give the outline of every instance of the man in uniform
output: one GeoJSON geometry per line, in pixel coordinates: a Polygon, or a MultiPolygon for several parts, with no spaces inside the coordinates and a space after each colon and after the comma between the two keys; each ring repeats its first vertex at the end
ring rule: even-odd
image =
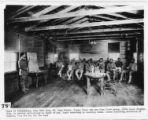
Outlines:
{"type": "Polygon", "coordinates": [[[81,80],[82,76],[84,71],[83,72],[84,67],[83,63],[80,61],[79,61],[76,66],[77,67],[75,73],[76,76],[78,80],[81,80]]]}
{"type": "Polygon", "coordinates": [[[121,60],[121,58],[117,58],[119,59],[115,62],[116,68],[115,73],[116,75],[115,76],[119,78],[118,76],[121,75],[122,70],[123,68],[123,64],[121,60]]]}
{"type": "Polygon", "coordinates": [[[108,74],[111,73],[113,74],[113,80],[115,80],[116,74],[115,76],[116,66],[113,60],[114,59],[110,59],[110,61],[107,66],[107,72],[108,74]]]}
{"type": "Polygon", "coordinates": [[[72,80],[72,76],[74,71],[74,61],[70,61],[69,63],[67,72],[68,80],[72,80]]]}
{"type": "Polygon", "coordinates": [[[121,60],[121,58],[117,58],[119,59],[115,62],[115,64],[117,68],[118,70],[119,68],[120,73],[123,65],[123,64],[121,60]]]}
{"type": "Polygon", "coordinates": [[[100,57],[99,62],[99,68],[101,73],[105,73],[105,65],[102,57],[101,59],[100,57]]]}
{"type": "Polygon", "coordinates": [[[21,88],[22,92],[27,93],[25,92],[29,90],[30,89],[26,88],[26,85],[25,85],[28,79],[28,69],[29,71],[28,66],[28,62],[27,58],[26,53],[21,53],[20,56],[20,58],[18,62],[19,72],[20,80],[21,88]]]}
{"type": "Polygon", "coordinates": [[[133,58],[130,63],[128,67],[127,66],[127,70],[122,71],[120,81],[120,83],[123,79],[124,74],[129,73],[129,78],[128,83],[131,83],[132,81],[133,74],[137,72],[137,63],[135,63],[135,59],[133,58]]]}
{"type": "Polygon", "coordinates": [[[109,62],[110,64],[110,59],[108,57],[107,60],[105,62],[105,72],[107,72],[107,66],[109,62]]]}

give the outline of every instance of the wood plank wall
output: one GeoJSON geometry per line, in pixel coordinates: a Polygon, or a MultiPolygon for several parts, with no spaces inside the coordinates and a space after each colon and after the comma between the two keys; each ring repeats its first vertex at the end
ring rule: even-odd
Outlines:
{"type": "Polygon", "coordinates": [[[121,41],[120,44],[120,57],[125,64],[126,61],[126,59],[127,55],[126,57],[127,45],[127,41],[121,41]]]}
{"type": "Polygon", "coordinates": [[[35,52],[37,53],[38,61],[40,67],[44,66],[44,40],[42,40],[42,39],[35,36],[29,36],[25,34],[15,32],[11,31],[7,32],[6,31],[5,38],[5,51],[17,52],[21,51],[19,52],[35,52]],[[19,44],[19,40],[21,41],[19,44]],[[19,46],[20,44],[20,48],[19,50],[19,46]]]}
{"type": "MultiPolygon", "coordinates": [[[[68,57],[70,53],[75,53],[79,54],[79,58],[81,59],[86,58],[84,59],[89,59],[91,58],[95,60],[98,60],[100,58],[104,58],[104,61],[108,56],[109,58],[108,43],[114,43],[119,42],[120,44],[120,56],[123,62],[126,62],[126,58],[127,46],[127,41],[107,40],[101,40],[103,41],[98,41],[96,44],[92,45],[88,44],[88,41],[85,45],[85,43],[77,44],[66,44],[68,45],[62,44],[57,44],[56,51],[57,52],[53,52],[59,54],[62,52],[65,52],[66,56],[68,57]]],[[[49,62],[46,64],[49,64],[50,58],[49,56],[46,60],[47,61],[49,62]]],[[[52,51],[48,51],[51,53],[52,53],[52,51]]]]}

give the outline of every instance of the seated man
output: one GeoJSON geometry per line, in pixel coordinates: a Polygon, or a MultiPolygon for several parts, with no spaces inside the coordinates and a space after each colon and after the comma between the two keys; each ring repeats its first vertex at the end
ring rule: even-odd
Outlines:
{"type": "Polygon", "coordinates": [[[75,73],[78,80],[81,80],[83,73],[84,66],[83,63],[79,62],[76,64],[76,69],[75,73]]]}
{"type": "Polygon", "coordinates": [[[99,67],[96,63],[96,65],[91,64],[93,65],[90,65],[90,67],[88,71],[87,71],[85,75],[90,76],[93,78],[97,78],[101,79],[107,76],[108,81],[110,81],[110,77],[108,73],[101,72],[99,67]]]}
{"type": "Polygon", "coordinates": [[[112,73],[113,75],[113,80],[115,80],[116,75],[115,77],[116,66],[114,62],[113,63],[113,59],[110,59],[110,61],[107,66],[107,73],[112,73]]]}
{"type": "Polygon", "coordinates": [[[101,59],[100,57],[99,61],[98,65],[99,65],[100,72],[103,73],[105,72],[105,65],[102,57],[101,59]]]}
{"type": "Polygon", "coordinates": [[[137,63],[135,63],[135,59],[132,59],[128,67],[127,66],[127,70],[123,70],[121,74],[120,81],[120,83],[123,79],[124,74],[129,73],[129,78],[128,83],[131,83],[132,81],[133,73],[137,72],[137,63]]]}
{"type": "Polygon", "coordinates": [[[116,67],[116,71],[117,69],[120,73],[121,72],[123,64],[120,58],[117,58],[119,59],[115,62],[116,67]]]}
{"type": "Polygon", "coordinates": [[[120,58],[117,58],[119,59],[115,62],[116,68],[115,72],[116,76],[115,74],[116,78],[118,74],[119,75],[120,75],[122,70],[123,64],[120,58]]]}
{"type": "Polygon", "coordinates": [[[64,66],[64,64],[62,64],[60,69],[58,73],[59,77],[62,77],[62,73],[64,66]]]}
{"type": "Polygon", "coordinates": [[[106,73],[100,72],[100,69],[97,63],[95,64],[90,64],[89,69],[85,74],[87,77],[88,80],[90,78],[97,81],[97,85],[98,85],[100,89],[100,93],[104,93],[104,77],[107,77],[107,81],[110,81],[110,77],[108,73],[106,73]]]}
{"type": "Polygon", "coordinates": [[[68,78],[68,80],[71,80],[72,78],[73,73],[74,69],[74,61],[71,61],[68,66],[67,74],[68,78]]]}
{"type": "Polygon", "coordinates": [[[108,57],[107,60],[105,62],[105,72],[107,72],[107,66],[110,61],[110,59],[108,57]]]}

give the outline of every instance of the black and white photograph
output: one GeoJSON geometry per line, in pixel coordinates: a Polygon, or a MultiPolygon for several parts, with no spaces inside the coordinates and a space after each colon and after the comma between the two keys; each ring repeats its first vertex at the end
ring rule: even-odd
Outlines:
{"type": "Polygon", "coordinates": [[[20,4],[6,5],[4,11],[4,92],[5,102],[10,102],[12,108],[41,108],[64,107],[91,107],[124,106],[144,106],[144,83],[144,52],[145,54],[144,45],[144,6],[139,4],[121,4],[115,3],[113,4],[87,4],[65,5],[67,4],[55,5],[50,4],[44,5],[28,5],[20,4]]]}

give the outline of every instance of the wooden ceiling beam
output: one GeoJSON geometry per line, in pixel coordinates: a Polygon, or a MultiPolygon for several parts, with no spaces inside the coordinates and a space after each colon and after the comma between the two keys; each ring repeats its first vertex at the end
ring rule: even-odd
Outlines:
{"type": "MultiPolygon", "coordinates": [[[[61,14],[61,13],[66,13],[66,12],[69,12],[70,10],[74,9],[79,6],[71,6],[59,12],[58,12],[58,14],[60,13],[61,14]]],[[[57,9],[55,7],[49,7],[43,10],[43,12],[46,12],[46,10],[49,10],[48,12],[49,12],[55,9],[57,9]]],[[[45,20],[41,20],[38,25],[40,25],[40,23],[43,23],[48,21],[48,19],[45,20]]],[[[55,22],[59,22],[59,21],[62,21],[63,19],[59,18],[55,20],[55,22]]],[[[35,26],[32,26],[32,27],[35,27],[35,26]]],[[[37,14],[37,13],[36,14],[37,14]]],[[[39,13],[38,13],[39,14],[39,13]]],[[[37,26],[37,25],[36,25],[37,26]]]]}
{"type": "MultiPolygon", "coordinates": [[[[108,15],[110,15],[121,18],[126,19],[132,19],[125,16],[118,13],[111,13],[108,15]]],[[[130,13],[134,13],[132,12],[134,11],[130,12],[130,13]]],[[[139,23],[139,25],[140,25],[140,24],[139,23]]],[[[143,27],[143,26],[142,25],[142,27],[143,27]]]]}
{"type": "Polygon", "coordinates": [[[95,10],[85,10],[76,12],[66,13],[60,14],[56,13],[58,14],[42,15],[40,17],[36,16],[27,17],[15,18],[10,21],[11,22],[22,22],[35,21],[49,19],[47,20],[52,19],[60,18],[69,17],[84,16],[91,15],[106,14],[117,12],[126,12],[134,10],[143,10],[144,8],[142,6],[136,7],[122,6],[124,7],[116,7],[103,9],[95,10]]]}
{"type": "Polygon", "coordinates": [[[59,7],[60,6],[52,6],[48,7],[32,15],[32,17],[38,17],[47,13],[59,7]]]}
{"type": "MultiPolygon", "coordinates": [[[[42,15],[47,13],[48,12],[49,12],[59,7],[59,6],[54,7],[56,6],[54,6],[50,6],[52,7],[48,7],[41,11],[33,15],[34,16],[40,16],[42,13],[42,15]]],[[[72,6],[70,7],[69,7],[57,13],[62,13],[67,12],[77,7],[75,6],[76,7],[72,6]]],[[[44,20],[39,21],[39,24],[37,25],[41,25],[40,24],[48,21],[48,19],[44,20]]],[[[63,20],[59,18],[60,19],[55,20],[57,21],[55,22],[63,20]]],[[[31,26],[33,27],[37,26],[36,24],[35,26],[31,26]]]]}
{"type": "Polygon", "coordinates": [[[114,39],[118,39],[119,40],[120,39],[125,40],[130,39],[136,37],[134,36],[129,36],[125,38],[117,36],[113,37],[107,37],[93,38],[85,38],[81,39],[83,38],[79,39],[69,39],[61,40],[57,40],[58,42],[71,41],[84,41],[84,40],[88,41],[91,40],[89,41],[94,40],[101,40],[114,39]]]}
{"type": "Polygon", "coordinates": [[[35,7],[36,6],[25,6],[21,8],[14,13],[14,15],[13,15],[8,19],[13,19],[19,15],[24,13],[29,10],[35,7]]]}
{"type": "Polygon", "coordinates": [[[123,15],[116,13],[109,13],[109,15],[121,18],[126,19],[127,19],[127,17],[123,15]]]}
{"type": "Polygon", "coordinates": [[[73,36],[59,37],[55,36],[55,38],[61,39],[65,39],[76,38],[86,38],[95,37],[99,37],[112,36],[121,36],[122,37],[123,36],[136,35],[134,36],[139,35],[141,34],[137,32],[135,33],[121,33],[107,34],[101,34],[97,35],[99,34],[91,35],[93,34],[87,35],[83,35],[73,36]]]}
{"type": "Polygon", "coordinates": [[[94,17],[99,19],[100,18],[112,21],[112,20],[116,20],[112,18],[99,15],[94,17]]]}
{"type": "MultiPolygon", "coordinates": [[[[61,33],[50,34],[50,36],[61,36],[66,35],[64,36],[69,35],[85,34],[95,34],[93,33],[97,34],[100,33],[104,33],[108,32],[106,33],[113,32],[131,32],[138,31],[136,32],[141,31],[144,29],[138,28],[106,28],[108,29],[104,29],[92,30],[88,30],[73,32],[69,32],[63,33],[65,32],[61,33]]],[[[77,30],[77,28],[73,29],[71,30],[77,30]]],[[[79,27],[78,29],[80,29],[79,27]]]]}
{"type": "Polygon", "coordinates": [[[69,20],[63,23],[66,24],[70,24],[80,19],[84,18],[84,16],[80,17],[76,17],[69,20]]]}
{"type": "Polygon", "coordinates": [[[112,21],[98,22],[88,23],[78,24],[64,25],[49,26],[45,27],[39,27],[29,28],[25,28],[25,31],[40,31],[47,30],[62,29],[70,29],[77,28],[92,27],[98,26],[109,25],[107,26],[112,25],[119,25],[130,24],[143,23],[143,19],[131,19],[129,20],[118,20],[112,21]]]}
{"type": "Polygon", "coordinates": [[[81,19],[75,22],[72,22],[72,24],[79,24],[83,22],[89,20],[86,18],[82,18],[84,19],[81,19]]]}
{"type": "Polygon", "coordinates": [[[60,13],[66,13],[78,7],[79,6],[68,6],[70,7],[63,9],[65,10],[61,10],[61,11],[57,13],[60,14],[58,13],[62,14],[60,13]]]}

